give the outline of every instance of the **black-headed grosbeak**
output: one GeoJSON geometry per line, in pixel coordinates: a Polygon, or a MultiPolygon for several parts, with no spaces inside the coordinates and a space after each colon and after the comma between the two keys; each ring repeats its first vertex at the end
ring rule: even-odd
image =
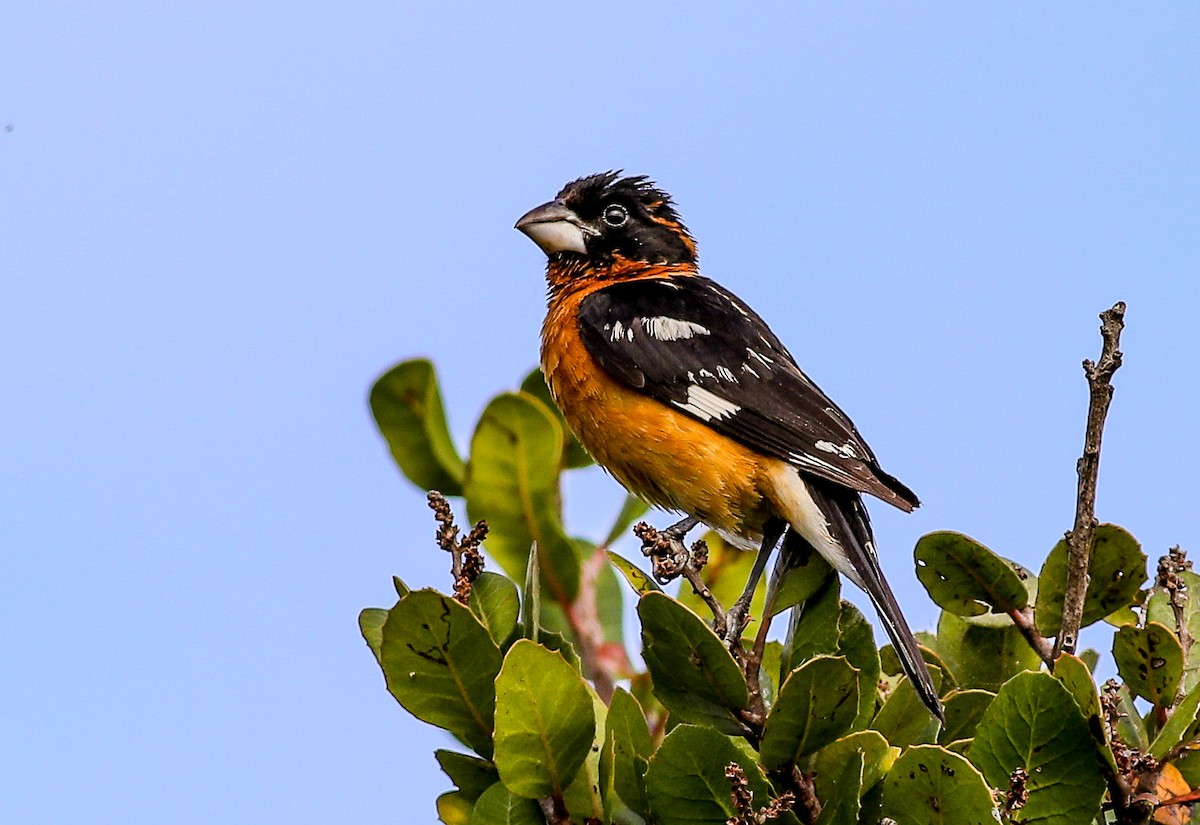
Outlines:
{"type": "MultiPolygon", "coordinates": [[[[869,493],[909,513],[920,503],[912,491],[884,471],[848,417],[806,376],[764,321],[739,298],[698,272],[696,245],[667,195],[647,179],[608,172],[567,183],[555,199],[526,213],[515,225],[548,255],[549,308],[542,330],[541,365],[553,395],[571,429],[588,452],[629,490],[658,506],[687,513],[741,546],[759,547],[757,575],[786,527],[789,541],[804,541],[870,596],[906,672],[926,705],[941,718],[941,706],[918,647],[878,563],[869,519],[860,494],[869,493]]],[[[738,605],[743,618],[757,574],[738,605]]]]}

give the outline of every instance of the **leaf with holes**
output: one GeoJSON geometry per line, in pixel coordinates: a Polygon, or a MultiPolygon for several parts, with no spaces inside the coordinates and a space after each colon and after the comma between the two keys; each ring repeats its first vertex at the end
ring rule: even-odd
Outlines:
{"type": "Polygon", "coordinates": [[[1028,603],[1028,592],[1014,565],[967,536],[956,532],[943,531],[926,534],[918,542],[914,552],[917,575],[934,602],[942,608],[959,616],[975,616],[989,612],[1005,614],[1025,607],[1028,603]]]}
{"type": "Polygon", "coordinates": [[[1134,694],[1162,707],[1167,707],[1173,704],[1182,675],[1183,663],[1183,652],[1179,640],[1170,629],[1156,622],[1152,622],[1144,628],[1128,625],[1119,628],[1114,638],[1113,654],[1119,673],[1134,694]]]}
{"type": "Polygon", "coordinates": [[[884,781],[883,812],[896,821],[910,825],[995,825],[999,820],[988,786],[980,772],[967,760],[938,746],[919,745],[909,749],[897,760],[884,781]]]}
{"type": "MultiPolygon", "coordinates": [[[[1088,626],[1121,609],[1134,603],[1139,589],[1146,580],[1146,557],[1136,540],[1118,525],[1102,524],[1095,528],[1092,555],[1081,626],[1088,626]]],[[[1069,552],[1065,539],[1058,542],[1047,557],[1040,574],[1035,613],[1037,629],[1044,636],[1055,636],[1060,631],[1069,552]]]]}
{"type": "Polygon", "coordinates": [[[1004,685],[983,716],[968,754],[970,760],[994,788],[1007,788],[1012,771],[1020,767],[1027,772],[1028,801],[1021,809],[1021,820],[1056,825],[1072,825],[1093,820],[1099,812],[1106,785],[1099,770],[1084,768],[1095,765],[1096,748],[1086,722],[1075,701],[1065,687],[1050,674],[1029,672],[1017,675],[1004,685]]]}
{"type": "Polygon", "coordinates": [[[495,681],[496,702],[495,719],[495,763],[504,786],[517,795],[528,798],[561,796],[574,779],[591,749],[596,727],[595,713],[591,692],[578,673],[558,654],[528,640],[520,640],[511,648],[495,681]]]}
{"type": "Polygon", "coordinates": [[[396,462],[409,480],[423,490],[438,490],[447,495],[462,495],[464,465],[450,437],[436,374],[432,363],[423,358],[401,362],[379,378],[371,390],[369,403],[378,428],[385,439],[396,462]]]}

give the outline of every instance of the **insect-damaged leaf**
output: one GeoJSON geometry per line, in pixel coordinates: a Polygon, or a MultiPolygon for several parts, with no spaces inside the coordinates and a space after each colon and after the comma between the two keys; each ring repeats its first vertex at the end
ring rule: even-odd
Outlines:
{"type": "Polygon", "coordinates": [[[1151,622],[1144,628],[1128,625],[1119,628],[1114,638],[1113,654],[1119,673],[1134,694],[1162,707],[1169,707],[1174,701],[1183,672],[1183,652],[1179,640],[1170,629],[1156,622],[1151,622]]]}
{"type": "Polygon", "coordinates": [[[501,654],[487,630],[468,609],[452,599],[431,590],[417,590],[407,595],[390,611],[382,629],[380,660],[389,690],[406,709],[422,721],[449,730],[485,757],[491,755],[495,695],[493,683],[500,670],[501,654]]]}
{"type": "Polygon", "coordinates": [[[959,616],[974,616],[989,612],[1005,614],[1026,607],[1029,596],[1025,585],[1013,564],[967,536],[952,531],[940,531],[923,536],[918,542],[914,551],[917,575],[935,603],[944,609],[959,616]]]}
{"type": "MultiPolygon", "coordinates": [[[[1146,557],[1135,539],[1121,527],[1110,524],[1100,524],[1094,531],[1092,555],[1081,626],[1088,626],[1133,603],[1139,589],[1146,579],[1146,557]]],[[[1043,636],[1056,636],[1061,628],[1069,552],[1065,538],[1056,544],[1048,556],[1039,576],[1035,615],[1037,628],[1043,636]]]]}
{"type": "Polygon", "coordinates": [[[387,442],[393,458],[410,481],[423,490],[438,490],[447,495],[462,495],[464,465],[450,437],[435,370],[431,362],[424,359],[413,359],[396,365],[377,380],[370,393],[369,404],[378,427],[387,442]]]}
{"type": "Polygon", "coordinates": [[[1018,767],[1027,772],[1028,800],[1021,809],[1022,819],[1052,825],[1073,825],[1094,820],[1106,786],[1101,772],[1096,769],[1096,747],[1078,705],[1064,686],[1048,673],[1025,672],[1014,677],[1004,685],[983,716],[967,756],[994,788],[1007,788],[1011,774],[1018,767]]]}
{"type": "Polygon", "coordinates": [[[907,825],[994,825],[999,819],[995,812],[990,791],[980,772],[963,757],[937,746],[918,745],[908,749],[896,762],[884,780],[883,810],[886,815],[907,825]]]}

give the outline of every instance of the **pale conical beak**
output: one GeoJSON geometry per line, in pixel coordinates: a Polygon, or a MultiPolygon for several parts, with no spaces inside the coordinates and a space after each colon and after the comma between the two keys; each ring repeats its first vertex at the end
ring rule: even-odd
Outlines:
{"type": "Polygon", "coordinates": [[[558,252],[571,251],[583,254],[587,252],[582,224],[578,216],[560,201],[556,200],[539,206],[528,212],[517,221],[514,227],[529,237],[548,255],[558,252]]]}

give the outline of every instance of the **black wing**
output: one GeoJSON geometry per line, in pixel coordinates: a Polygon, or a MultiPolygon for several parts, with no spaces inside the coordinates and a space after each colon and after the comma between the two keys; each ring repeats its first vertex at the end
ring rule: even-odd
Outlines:
{"type": "Polygon", "coordinates": [[[782,459],[803,471],[858,491],[870,493],[909,512],[920,503],[911,490],[880,469],[873,454],[847,416],[799,369],[789,352],[751,308],[718,284],[700,275],[624,282],[596,291],[581,302],[579,313],[580,334],[589,353],[607,372],[624,383],[709,425],[715,430],[762,453],[782,459]]]}

